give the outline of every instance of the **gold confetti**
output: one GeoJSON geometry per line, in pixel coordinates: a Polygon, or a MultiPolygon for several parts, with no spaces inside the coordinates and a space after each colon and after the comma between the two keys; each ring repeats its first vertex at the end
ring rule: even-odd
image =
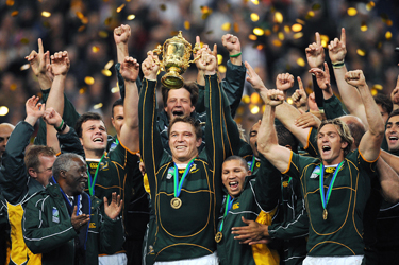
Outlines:
{"type": "Polygon", "coordinates": [[[78,30],[78,32],[83,32],[85,30],[86,26],[85,25],[81,25],[78,30]]]}
{"type": "Polygon", "coordinates": [[[255,35],[251,34],[250,34],[248,38],[251,40],[256,40],[257,38],[255,35]]]}
{"type": "Polygon", "coordinates": [[[291,30],[289,25],[284,25],[284,31],[287,33],[291,32],[289,31],[291,30]]]}
{"type": "Polygon", "coordinates": [[[302,25],[298,23],[294,24],[292,27],[292,31],[296,32],[300,32],[302,29],[302,25]]]}
{"type": "Polygon", "coordinates": [[[221,56],[223,55],[217,54],[218,65],[221,65],[223,57],[221,56]]]}
{"type": "Polygon", "coordinates": [[[13,11],[15,12],[12,12],[11,16],[15,17],[16,16],[20,13],[17,11],[13,11]]]}
{"type": "Polygon", "coordinates": [[[166,11],[166,5],[165,4],[161,4],[160,7],[161,12],[162,11],[166,11]]]}
{"type": "Polygon", "coordinates": [[[254,22],[258,21],[259,19],[259,15],[255,13],[252,13],[250,16],[251,20],[254,22]]]}
{"type": "Polygon", "coordinates": [[[274,16],[274,22],[281,23],[283,22],[283,16],[280,12],[276,12],[274,16]]]}
{"type": "Polygon", "coordinates": [[[125,6],[126,4],[123,3],[123,4],[119,6],[116,10],[117,13],[120,13],[125,6]]]}
{"type": "Polygon", "coordinates": [[[239,32],[239,27],[238,23],[235,22],[233,25],[233,28],[234,32],[239,32]]]}
{"type": "Polygon", "coordinates": [[[273,46],[280,47],[282,46],[282,42],[279,40],[273,40],[272,43],[273,46]]]}
{"type": "Polygon", "coordinates": [[[301,57],[297,59],[297,65],[298,65],[302,67],[306,66],[305,65],[305,60],[301,57]]]}
{"type": "Polygon", "coordinates": [[[374,96],[378,94],[378,90],[373,88],[370,90],[372,96],[374,96]]]}
{"type": "Polygon", "coordinates": [[[202,17],[200,18],[205,19],[210,15],[213,13],[212,7],[211,9],[209,6],[200,6],[202,15],[202,17]]]}
{"type": "Polygon", "coordinates": [[[249,104],[250,102],[250,96],[247,94],[245,94],[242,99],[242,100],[245,104],[249,104]]]}
{"type": "Polygon", "coordinates": [[[252,3],[256,5],[259,5],[259,0],[251,0],[252,3]]]}
{"type": "Polygon", "coordinates": [[[279,32],[278,37],[280,40],[284,40],[284,33],[283,32],[279,32]]]}
{"type": "Polygon", "coordinates": [[[133,14],[132,14],[128,16],[127,19],[127,20],[131,20],[135,19],[135,15],[133,14]]]}
{"type": "Polygon", "coordinates": [[[259,93],[255,92],[254,91],[251,95],[251,102],[252,104],[256,104],[261,103],[261,97],[259,93]]]}
{"type": "Polygon", "coordinates": [[[100,72],[105,76],[108,76],[106,77],[112,76],[112,72],[110,70],[104,69],[100,72]]]}
{"type": "Polygon", "coordinates": [[[101,103],[97,103],[99,104],[94,105],[94,109],[98,109],[102,108],[103,104],[101,103]]]}
{"type": "Polygon", "coordinates": [[[279,30],[279,25],[278,24],[274,24],[272,28],[273,32],[278,32],[279,30]]]}
{"type": "Polygon", "coordinates": [[[84,16],[81,12],[77,12],[76,14],[81,21],[84,17],[84,16]]]}
{"type": "Polygon", "coordinates": [[[23,44],[29,44],[29,39],[27,38],[23,38],[19,41],[23,44]]]}
{"type": "Polygon", "coordinates": [[[226,66],[220,65],[218,67],[218,71],[221,73],[226,73],[227,69],[226,66]]]}
{"type": "Polygon", "coordinates": [[[294,36],[294,39],[298,39],[302,37],[303,35],[303,33],[301,32],[294,34],[293,38],[294,36]]]}
{"type": "Polygon", "coordinates": [[[112,88],[111,91],[112,93],[116,93],[119,92],[119,87],[117,84],[117,86],[112,88]]]}
{"type": "Polygon", "coordinates": [[[301,24],[304,25],[305,23],[306,22],[300,19],[296,19],[296,22],[301,24]]]}
{"type": "Polygon", "coordinates": [[[230,31],[231,27],[231,23],[227,22],[229,23],[225,23],[221,25],[221,29],[224,31],[230,31]]]}
{"type": "Polygon", "coordinates": [[[186,20],[185,22],[184,20],[184,28],[185,30],[189,30],[190,28],[190,22],[186,20]]]}
{"type": "Polygon", "coordinates": [[[293,99],[291,98],[287,98],[287,100],[286,100],[288,104],[292,105],[293,103],[293,99]]]}
{"type": "Polygon", "coordinates": [[[357,11],[355,7],[349,7],[347,10],[347,14],[350,16],[355,16],[357,13],[357,11]]]}
{"type": "Polygon", "coordinates": [[[106,65],[105,64],[104,69],[109,70],[114,64],[114,60],[109,60],[111,61],[108,61],[106,65]]]}
{"type": "Polygon", "coordinates": [[[320,35],[321,43],[321,44],[323,48],[327,48],[329,40],[329,36],[327,35],[320,35]]]}
{"type": "Polygon", "coordinates": [[[17,86],[14,82],[13,84],[11,84],[10,88],[13,92],[14,91],[17,89],[17,86]]]}
{"type": "Polygon", "coordinates": [[[14,0],[6,0],[6,5],[9,6],[13,6],[15,2],[14,0]]]}
{"type": "Polygon", "coordinates": [[[386,25],[388,26],[392,26],[393,25],[393,21],[389,19],[386,21],[386,25]]]}
{"type": "Polygon", "coordinates": [[[1,106],[0,109],[0,116],[4,116],[9,112],[9,108],[8,108],[5,106],[1,106]]]}
{"type": "Polygon", "coordinates": [[[264,30],[260,28],[255,28],[254,27],[253,32],[256,36],[260,36],[264,35],[264,30]]]}
{"type": "Polygon", "coordinates": [[[365,56],[366,55],[365,51],[361,50],[362,49],[357,49],[356,52],[358,54],[361,56],[365,56]]]}
{"type": "Polygon", "coordinates": [[[258,45],[257,44],[256,49],[260,51],[261,50],[263,50],[264,46],[262,45],[258,45]]]}
{"type": "Polygon", "coordinates": [[[305,19],[307,19],[308,20],[314,17],[314,12],[312,11],[310,11],[306,14],[305,19]]]}
{"type": "Polygon", "coordinates": [[[84,82],[88,85],[92,85],[96,82],[95,81],[94,77],[88,76],[86,76],[84,80],[84,82]]]}
{"type": "Polygon", "coordinates": [[[109,17],[105,19],[104,22],[105,25],[110,25],[112,21],[112,17],[109,17]]]}
{"type": "Polygon", "coordinates": [[[268,36],[272,33],[271,32],[268,28],[265,32],[265,35],[268,36]]]}
{"type": "Polygon", "coordinates": [[[52,13],[48,12],[45,11],[41,13],[41,16],[45,17],[49,17],[52,15],[50,14],[52,13]]]}
{"type": "Polygon", "coordinates": [[[387,31],[385,34],[385,38],[388,40],[392,38],[392,32],[387,31]]]}
{"type": "Polygon", "coordinates": [[[250,112],[253,114],[259,113],[260,109],[260,107],[256,105],[250,105],[249,109],[250,107],[250,112]]]}
{"type": "Polygon", "coordinates": [[[93,46],[92,49],[93,52],[96,53],[100,50],[99,49],[97,46],[93,46]]]}
{"type": "Polygon", "coordinates": [[[80,89],[79,92],[80,94],[84,94],[86,90],[86,87],[84,87],[80,89]]]}
{"type": "Polygon", "coordinates": [[[367,26],[366,22],[362,22],[360,29],[363,33],[364,32],[368,30],[368,26],[367,26]]]}
{"type": "Polygon", "coordinates": [[[30,64],[24,64],[26,65],[22,65],[20,68],[20,71],[28,70],[30,68],[30,64]]]}
{"type": "Polygon", "coordinates": [[[321,6],[319,3],[315,3],[317,4],[313,4],[312,9],[313,11],[317,11],[320,10],[321,6]]]}
{"type": "Polygon", "coordinates": [[[108,37],[108,33],[104,31],[101,31],[98,33],[99,37],[103,38],[107,38],[108,37]]]}
{"type": "Polygon", "coordinates": [[[375,84],[375,86],[374,84],[372,88],[379,90],[382,90],[383,88],[383,86],[379,84],[375,84]]]}

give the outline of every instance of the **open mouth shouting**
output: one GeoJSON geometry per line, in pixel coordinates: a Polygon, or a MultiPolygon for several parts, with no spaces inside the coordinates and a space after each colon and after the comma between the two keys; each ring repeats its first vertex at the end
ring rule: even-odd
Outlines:
{"type": "Polygon", "coordinates": [[[331,146],[327,145],[322,145],[322,153],[325,154],[329,153],[330,150],[331,152],[331,146]]]}
{"type": "Polygon", "coordinates": [[[232,192],[233,190],[233,192],[238,190],[238,181],[231,181],[229,183],[230,189],[232,192]]]}
{"type": "Polygon", "coordinates": [[[397,144],[399,139],[397,135],[391,135],[390,137],[389,135],[388,142],[390,145],[393,145],[397,144]]]}
{"type": "Polygon", "coordinates": [[[183,114],[185,113],[181,110],[176,110],[172,111],[172,113],[173,117],[177,117],[185,115],[183,114]]]}
{"type": "Polygon", "coordinates": [[[97,143],[98,142],[99,142],[103,143],[104,141],[105,140],[101,137],[96,137],[92,140],[97,143]]]}

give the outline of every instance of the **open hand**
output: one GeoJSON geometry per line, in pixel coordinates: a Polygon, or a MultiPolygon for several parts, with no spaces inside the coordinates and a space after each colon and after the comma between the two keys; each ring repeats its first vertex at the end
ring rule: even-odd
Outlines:
{"type": "Polygon", "coordinates": [[[119,214],[122,208],[122,200],[120,199],[120,195],[116,195],[116,192],[112,193],[112,200],[110,205],[108,205],[108,202],[106,197],[103,198],[104,204],[104,213],[109,217],[112,219],[115,219],[119,214]]]}
{"type": "Polygon", "coordinates": [[[77,215],[77,206],[74,206],[72,215],[71,216],[71,224],[74,229],[74,230],[79,231],[89,222],[90,218],[90,216],[86,214],[77,215]]]}

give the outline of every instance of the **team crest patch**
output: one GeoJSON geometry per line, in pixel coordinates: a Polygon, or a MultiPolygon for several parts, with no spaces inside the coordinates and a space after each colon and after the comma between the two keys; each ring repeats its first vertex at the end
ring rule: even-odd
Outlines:
{"type": "Polygon", "coordinates": [[[171,179],[173,175],[174,168],[172,167],[171,166],[168,170],[167,179],[171,179]]]}
{"type": "Polygon", "coordinates": [[[197,166],[194,162],[191,167],[189,172],[191,173],[197,170],[197,166]]]}
{"type": "Polygon", "coordinates": [[[96,224],[94,223],[89,223],[89,228],[94,229],[96,228],[96,224]]]}
{"type": "Polygon", "coordinates": [[[52,212],[52,222],[55,223],[59,224],[60,223],[60,219],[59,212],[55,207],[53,207],[52,212]]]}
{"type": "Polygon", "coordinates": [[[239,208],[239,202],[238,202],[236,203],[232,206],[233,211],[234,210],[239,208]]]}
{"type": "Polygon", "coordinates": [[[315,179],[319,177],[320,173],[320,169],[319,166],[316,166],[310,177],[311,179],[315,179]]]}
{"type": "Polygon", "coordinates": [[[101,171],[108,170],[109,169],[109,165],[108,161],[102,161],[100,164],[100,169],[101,171]]]}

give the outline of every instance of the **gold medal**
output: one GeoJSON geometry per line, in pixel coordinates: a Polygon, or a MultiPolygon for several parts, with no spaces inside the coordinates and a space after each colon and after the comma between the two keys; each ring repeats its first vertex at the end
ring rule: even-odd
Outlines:
{"type": "Polygon", "coordinates": [[[222,233],[220,231],[218,232],[217,233],[215,237],[216,244],[217,243],[219,243],[221,241],[222,237],[222,233]]]}
{"type": "Polygon", "coordinates": [[[328,215],[328,211],[325,209],[323,209],[323,211],[322,216],[324,220],[327,220],[328,215]]]}
{"type": "Polygon", "coordinates": [[[182,200],[180,198],[176,197],[175,197],[171,199],[170,204],[173,209],[179,209],[182,205],[182,200]]]}

